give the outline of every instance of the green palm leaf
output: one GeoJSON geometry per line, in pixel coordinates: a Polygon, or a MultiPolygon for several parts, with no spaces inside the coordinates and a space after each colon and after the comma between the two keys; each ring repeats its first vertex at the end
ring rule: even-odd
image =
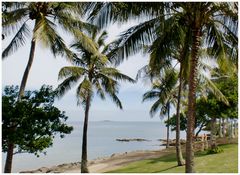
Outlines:
{"type": "Polygon", "coordinates": [[[2,58],[4,58],[15,52],[18,48],[24,45],[25,45],[25,43],[28,36],[29,38],[30,32],[29,34],[29,29],[26,23],[26,21],[21,27],[14,37],[13,38],[10,43],[7,47],[8,48],[5,48],[2,54],[2,58]]]}
{"type": "Polygon", "coordinates": [[[118,107],[121,109],[123,109],[122,105],[120,100],[115,93],[108,93],[108,94],[112,100],[117,106],[118,107]]]}
{"type": "Polygon", "coordinates": [[[91,82],[85,78],[83,78],[85,79],[81,82],[77,88],[76,94],[77,100],[77,105],[78,105],[82,104],[85,108],[87,98],[88,98],[89,95],[91,99],[93,95],[93,91],[91,82]]]}
{"type": "Polygon", "coordinates": [[[70,90],[73,85],[75,85],[80,78],[81,77],[76,77],[72,76],[67,78],[59,85],[58,86],[55,91],[56,92],[56,96],[59,98],[60,98],[69,90],[70,90]]]}
{"type": "Polygon", "coordinates": [[[39,21],[37,21],[36,26],[34,29],[34,36],[33,34],[34,39],[41,41],[45,46],[50,48],[52,52],[55,56],[58,55],[65,56],[68,60],[72,61],[73,57],[73,55],[72,53],[65,44],[63,40],[57,33],[55,29],[56,27],[56,25],[45,17],[43,15],[39,21]]]}
{"type": "Polygon", "coordinates": [[[103,74],[104,74],[113,78],[117,80],[126,81],[130,82],[131,83],[135,83],[135,80],[134,80],[130,77],[124,74],[120,73],[120,71],[115,68],[110,67],[106,67],[102,69],[101,69],[100,73],[103,74]]]}
{"type": "Polygon", "coordinates": [[[2,29],[3,34],[7,36],[9,34],[15,33],[14,32],[19,30],[19,28],[26,23],[28,13],[28,9],[27,8],[23,8],[17,9],[14,8],[14,10],[5,12],[3,12],[2,17],[2,25],[3,31],[2,29]]]}
{"type": "Polygon", "coordinates": [[[60,70],[58,75],[58,79],[61,79],[66,78],[71,76],[78,77],[82,77],[86,72],[87,74],[87,70],[81,67],[69,66],[68,67],[64,67],[60,70]]]}

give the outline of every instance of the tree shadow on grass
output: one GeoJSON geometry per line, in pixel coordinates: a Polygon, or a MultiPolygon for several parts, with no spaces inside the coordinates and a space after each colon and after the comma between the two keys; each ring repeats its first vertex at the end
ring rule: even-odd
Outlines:
{"type": "MultiPolygon", "coordinates": [[[[179,167],[176,165],[159,171],[151,172],[152,173],[160,173],[165,171],[173,169],[179,167]]],[[[171,173],[173,172],[168,172],[171,173]]],[[[165,172],[165,173],[166,173],[167,172],[165,172]]]]}
{"type": "Polygon", "coordinates": [[[176,155],[174,154],[170,154],[159,158],[150,159],[152,160],[148,162],[148,164],[152,164],[162,162],[176,162],[176,155]]]}

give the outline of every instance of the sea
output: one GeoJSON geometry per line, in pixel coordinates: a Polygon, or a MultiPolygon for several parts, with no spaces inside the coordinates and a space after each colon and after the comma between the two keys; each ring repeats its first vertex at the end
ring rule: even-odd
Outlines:
{"type": "MultiPolygon", "coordinates": [[[[166,146],[161,146],[162,142],[158,139],[166,139],[166,127],[162,121],[156,122],[130,122],[108,121],[98,121],[94,122],[89,122],[88,137],[88,160],[92,160],[101,157],[110,156],[115,153],[120,153],[141,150],[157,150],[164,149],[166,146]],[[120,142],[115,139],[130,139],[139,138],[148,140],[149,141],[140,141],[120,142]]],[[[46,150],[46,155],[40,153],[40,157],[37,157],[33,154],[26,153],[18,154],[14,155],[13,162],[12,172],[16,173],[21,171],[37,169],[41,167],[49,167],[65,163],[78,162],[81,160],[81,151],[83,122],[71,122],[68,124],[74,127],[74,129],[71,134],[67,135],[63,138],[56,136],[53,143],[53,146],[47,149],[46,150]]],[[[5,164],[6,154],[2,154],[2,170],[5,164]]],[[[170,138],[173,139],[175,138],[175,131],[170,131],[170,138]]],[[[181,138],[185,138],[186,134],[184,130],[181,133],[181,138]]]]}

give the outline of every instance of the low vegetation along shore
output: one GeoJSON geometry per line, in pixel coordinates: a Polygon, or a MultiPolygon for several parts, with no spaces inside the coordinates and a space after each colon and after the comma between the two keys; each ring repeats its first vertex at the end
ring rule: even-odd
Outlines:
{"type": "MultiPolygon", "coordinates": [[[[148,150],[142,151],[127,152],[118,154],[113,154],[112,156],[108,157],[101,158],[89,161],[89,168],[90,172],[95,173],[101,173],[105,172],[116,173],[132,173],[130,172],[139,173],[184,173],[184,166],[178,167],[176,166],[175,147],[170,147],[170,148],[161,150],[149,151],[148,150]]],[[[219,148],[224,151],[217,154],[209,154],[207,150],[201,151],[201,143],[196,144],[195,148],[196,152],[195,154],[196,156],[196,171],[199,173],[238,173],[238,143],[237,139],[218,139],[217,142],[219,144],[219,148]]],[[[30,171],[25,171],[21,173],[80,173],[80,161],[75,163],[68,163],[56,166],[49,168],[43,167],[36,170],[30,171]]],[[[183,152],[185,149],[183,145],[183,152]]]]}

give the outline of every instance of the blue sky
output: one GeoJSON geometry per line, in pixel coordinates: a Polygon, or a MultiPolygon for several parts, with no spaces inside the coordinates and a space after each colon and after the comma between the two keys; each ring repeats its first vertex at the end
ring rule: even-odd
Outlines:
{"type": "MultiPolygon", "coordinates": [[[[119,95],[123,105],[123,110],[118,109],[111,101],[111,99],[106,99],[104,102],[95,96],[90,109],[90,121],[110,120],[119,121],[160,121],[158,115],[151,119],[148,113],[152,102],[142,103],[142,94],[150,87],[149,84],[140,81],[135,84],[125,83],[121,83],[119,95]]],[[[55,89],[60,82],[57,78],[58,72],[63,66],[70,65],[64,58],[60,57],[54,58],[48,49],[44,48],[40,43],[37,43],[34,60],[27,83],[26,89],[39,89],[44,84],[52,85],[55,89]]],[[[21,48],[16,52],[2,61],[2,86],[9,85],[19,85],[28,60],[30,45],[30,40],[28,40],[25,46],[21,48]]],[[[56,100],[55,105],[60,109],[65,111],[71,121],[83,121],[83,109],[79,106],[76,105],[75,88],[74,86],[64,97],[59,100],[56,100]]],[[[134,78],[135,78],[138,70],[148,63],[148,55],[143,56],[138,54],[128,58],[118,67],[122,72],[134,78]]],[[[120,32],[137,23],[133,21],[123,25],[111,25],[108,29],[109,36],[107,40],[109,42],[114,40],[120,33],[120,32]]],[[[71,36],[61,31],[58,31],[69,45],[74,40],[71,36]]],[[[9,41],[5,40],[2,43],[3,50],[7,45],[9,41]]]]}

